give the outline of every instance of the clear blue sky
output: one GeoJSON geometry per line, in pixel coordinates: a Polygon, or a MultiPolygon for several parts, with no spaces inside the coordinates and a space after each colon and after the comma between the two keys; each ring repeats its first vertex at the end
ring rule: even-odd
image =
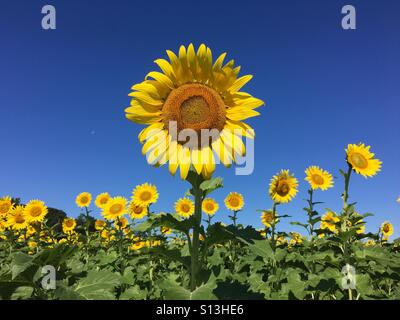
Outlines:
{"type": "MultiPolygon", "coordinates": [[[[125,119],[124,108],[130,104],[128,94],[132,85],[143,80],[146,73],[156,68],[152,61],[165,55],[165,49],[177,50],[180,44],[205,43],[212,48],[214,55],[225,52],[241,66],[243,74],[253,74],[254,78],[246,88],[252,94],[266,101],[267,107],[260,109],[262,115],[248,122],[257,130],[255,170],[252,176],[234,176],[234,170],[219,168],[216,173],[224,178],[225,187],[212,195],[221,202],[229,190],[244,193],[246,205],[239,218],[242,223],[261,226],[256,210],[272,206],[267,194],[269,180],[280,168],[289,168],[301,181],[300,191],[295,201],[280,208],[296,220],[305,220],[304,208],[307,187],[303,170],[310,165],[319,165],[338,176],[335,187],[326,192],[317,192],[316,199],[327,203],[319,208],[340,209],[343,183],[337,170],[345,167],[344,150],[347,144],[362,141],[372,146],[374,152],[383,162],[383,172],[370,180],[356,175],[351,183],[350,195],[352,201],[358,201],[358,212],[372,212],[376,215],[368,219],[367,230],[375,231],[384,219],[394,222],[396,237],[400,234],[400,205],[394,201],[400,194],[399,105],[400,87],[400,1],[277,1],[182,1],[95,1],[0,1],[0,110],[1,166],[0,195],[19,196],[25,201],[35,197],[74,216],[80,213],[73,200],[80,191],[88,191],[95,195],[104,191],[128,197],[136,184],[150,182],[157,185],[161,196],[155,209],[171,211],[175,200],[183,195],[188,185],[177,177],[171,177],[166,168],[151,168],[141,154],[137,135],[141,128],[125,119]],[[341,6],[350,3],[357,8],[357,30],[345,31],[341,28],[341,6]],[[41,30],[41,7],[52,3],[57,8],[57,29],[52,31],[41,30]]],[[[227,221],[227,210],[222,206],[217,218],[227,221]]],[[[287,230],[298,230],[285,222],[280,226],[287,230]]]]}

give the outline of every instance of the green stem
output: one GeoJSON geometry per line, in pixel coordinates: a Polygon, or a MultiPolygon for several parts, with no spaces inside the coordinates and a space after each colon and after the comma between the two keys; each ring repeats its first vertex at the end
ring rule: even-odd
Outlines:
{"type": "Polygon", "coordinates": [[[313,208],[313,189],[310,189],[309,192],[309,205],[308,218],[309,232],[311,241],[313,238],[313,232],[314,232],[313,228],[313,224],[311,220],[312,220],[313,208]]]}
{"type": "Polygon", "coordinates": [[[278,204],[275,202],[274,201],[272,212],[273,210],[273,221],[271,231],[271,241],[273,250],[275,251],[276,245],[275,232],[276,214],[276,208],[278,204]]]}
{"type": "Polygon", "coordinates": [[[348,170],[345,176],[345,188],[343,196],[344,208],[345,210],[348,206],[349,191],[349,186],[351,174],[352,172],[352,168],[350,164],[348,164],[348,170]]]}
{"type": "Polygon", "coordinates": [[[193,235],[191,257],[191,269],[190,290],[193,291],[197,288],[197,278],[200,267],[199,264],[199,248],[200,242],[199,244],[200,227],[202,219],[202,190],[200,189],[200,185],[202,178],[199,174],[193,184],[193,188],[195,200],[195,211],[194,216],[193,235]]]}

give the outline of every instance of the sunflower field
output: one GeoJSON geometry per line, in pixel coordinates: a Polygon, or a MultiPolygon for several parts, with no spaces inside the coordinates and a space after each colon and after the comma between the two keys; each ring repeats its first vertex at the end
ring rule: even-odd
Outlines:
{"type": "Polygon", "coordinates": [[[254,130],[243,120],[260,115],[256,109],[264,105],[263,101],[241,90],[252,78],[249,74],[239,77],[240,68],[231,60],[224,64],[225,53],[213,61],[210,48],[202,44],[197,51],[192,44],[180,47],[178,55],[167,50],[168,59],[155,60],[161,71],[153,71],[147,74],[144,81],[132,87],[130,106],[125,110],[127,119],[146,126],[138,136],[148,163],[156,167],[167,165],[171,175],[179,174],[188,184],[188,191],[177,199],[172,212],[154,210],[159,196],[157,187],[149,182],[133,187],[130,199],[107,192],[94,196],[88,191],[76,195],[76,204],[82,211],[81,219],[67,217],[55,222],[45,202],[35,199],[23,204],[17,199],[5,195],[0,198],[0,299],[109,299],[113,300],[176,299],[270,299],[339,300],[400,299],[400,239],[392,239],[394,227],[389,221],[384,221],[375,233],[366,233],[365,220],[372,213],[360,213],[350,195],[352,179],[371,178],[380,172],[382,164],[368,146],[362,143],[349,144],[345,150],[343,168],[339,170],[343,187],[341,211],[321,210],[318,192],[328,192],[335,182],[331,173],[315,165],[305,168],[303,183],[308,185],[308,195],[303,212],[291,216],[281,213],[286,203],[296,200],[300,182],[290,170],[284,169],[272,176],[268,192],[267,207],[257,212],[264,227],[260,230],[243,223],[242,216],[256,213],[245,211],[245,200],[242,193],[226,191],[225,203],[217,203],[212,196],[213,191],[224,187],[222,178],[213,176],[218,163],[230,168],[247,151],[243,139],[255,139],[254,130]],[[301,233],[285,231],[279,223],[284,219],[305,231],[301,233]],[[217,220],[228,211],[231,224],[225,225],[217,220]],[[203,130],[215,132],[203,140],[203,130]]]}

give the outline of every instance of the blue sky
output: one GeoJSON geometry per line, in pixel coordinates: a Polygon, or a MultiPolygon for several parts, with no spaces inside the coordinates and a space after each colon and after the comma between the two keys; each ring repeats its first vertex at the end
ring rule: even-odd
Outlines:
{"type": "MultiPolygon", "coordinates": [[[[267,192],[270,177],[284,167],[293,171],[301,183],[299,194],[293,202],[281,207],[282,212],[293,216],[292,220],[305,220],[304,199],[308,194],[303,170],[310,165],[319,165],[337,176],[335,187],[326,192],[316,192],[316,200],[327,202],[319,207],[340,210],[343,182],[337,170],[345,167],[344,150],[348,143],[366,142],[383,162],[383,171],[371,180],[354,175],[350,189],[351,201],[358,201],[358,212],[372,212],[376,216],[368,218],[367,230],[375,231],[385,219],[395,224],[395,237],[400,235],[400,206],[395,200],[400,194],[399,106],[400,42],[400,3],[396,1],[350,1],[357,9],[357,30],[342,30],[341,25],[341,8],[349,1],[247,1],[235,4],[230,1],[159,1],[97,1],[95,6],[92,1],[16,1],[1,1],[0,20],[0,112],[1,164],[0,195],[19,196],[25,201],[34,198],[42,199],[50,206],[60,208],[73,217],[80,213],[74,202],[75,196],[82,191],[88,191],[95,195],[104,191],[129,197],[134,186],[144,182],[157,184],[161,196],[155,209],[171,211],[175,200],[183,195],[189,185],[177,177],[170,176],[166,167],[152,169],[141,154],[137,135],[142,127],[125,120],[124,108],[130,104],[128,94],[132,85],[143,80],[146,73],[157,68],[152,61],[165,55],[165,49],[177,50],[181,44],[206,44],[213,50],[214,56],[225,51],[241,66],[243,74],[253,74],[254,78],[245,90],[266,101],[267,106],[260,109],[261,115],[248,122],[254,127],[257,135],[255,146],[255,172],[249,176],[235,176],[232,169],[218,168],[216,174],[224,178],[225,187],[212,195],[221,203],[228,192],[237,191],[244,194],[246,206],[239,216],[240,222],[261,227],[258,209],[271,207],[267,192]],[[52,31],[41,30],[41,7],[46,4],[55,5],[57,12],[57,29],[52,31]]],[[[217,218],[227,222],[227,210],[222,206],[217,218]]],[[[298,230],[286,221],[281,224],[281,229],[298,230]]]]}

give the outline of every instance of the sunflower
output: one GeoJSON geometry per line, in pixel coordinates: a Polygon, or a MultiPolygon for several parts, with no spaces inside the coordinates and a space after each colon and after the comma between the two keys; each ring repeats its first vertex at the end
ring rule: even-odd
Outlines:
{"type": "Polygon", "coordinates": [[[239,211],[243,208],[244,204],[244,202],[243,195],[239,193],[235,192],[232,192],[228,194],[224,201],[226,207],[230,210],[235,211],[239,211]]]}
{"type": "Polygon", "coordinates": [[[216,213],[219,208],[219,206],[217,202],[213,199],[211,198],[207,198],[203,200],[202,205],[202,211],[208,215],[212,216],[213,215],[216,213]]]}
{"type": "Polygon", "coordinates": [[[13,206],[13,205],[11,197],[7,196],[0,199],[0,217],[4,217],[12,210],[13,206]]]}
{"type": "Polygon", "coordinates": [[[273,224],[275,219],[274,220],[274,215],[272,210],[263,210],[261,216],[261,220],[262,222],[265,227],[270,228],[272,224],[273,224]]]}
{"type": "Polygon", "coordinates": [[[76,202],[77,206],[81,208],[86,207],[88,207],[90,204],[92,199],[92,195],[90,193],[86,192],[81,192],[76,198],[76,202]]]}
{"type": "Polygon", "coordinates": [[[333,184],[333,178],[331,174],[327,171],[322,169],[317,166],[311,166],[305,170],[306,176],[305,180],[310,184],[313,190],[317,189],[326,190],[334,185],[333,184]]]}
{"type": "Polygon", "coordinates": [[[76,227],[77,223],[76,223],[75,219],[71,218],[65,218],[63,221],[62,226],[63,232],[67,234],[73,232],[76,227]]]}
{"type": "Polygon", "coordinates": [[[332,232],[335,232],[336,230],[336,223],[340,221],[339,217],[337,217],[336,213],[331,211],[328,211],[321,219],[321,224],[320,228],[323,229],[327,229],[332,232]]]}
{"type": "Polygon", "coordinates": [[[129,224],[128,220],[124,217],[122,217],[117,219],[116,219],[114,223],[114,225],[117,230],[121,230],[125,229],[128,225],[129,224]]]}
{"type": "Polygon", "coordinates": [[[346,150],[347,159],[346,159],[356,173],[361,175],[365,177],[371,177],[375,175],[380,171],[382,162],[379,160],[374,158],[374,153],[370,152],[370,146],[366,146],[360,143],[359,145],[353,144],[349,144],[346,150]]]}
{"type": "Polygon", "coordinates": [[[110,197],[109,193],[105,192],[100,194],[96,197],[95,202],[96,206],[101,209],[105,206],[110,198],[110,197]]]}
{"type": "Polygon", "coordinates": [[[381,228],[380,229],[384,237],[386,238],[390,237],[393,233],[394,229],[392,224],[388,221],[385,221],[381,226],[381,228]]]}
{"type": "Polygon", "coordinates": [[[396,201],[396,202],[400,203],[400,196],[399,196],[396,201]]]}
{"type": "Polygon", "coordinates": [[[44,202],[39,200],[32,200],[27,203],[27,204],[24,209],[24,212],[28,223],[40,222],[43,221],[48,212],[48,208],[46,207],[44,202]]]}
{"type": "Polygon", "coordinates": [[[129,209],[128,211],[131,219],[141,219],[147,215],[148,214],[148,210],[147,207],[144,207],[136,205],[132,200],[129,205],[129,209]]]}
{"type": "Polygon", "coordinates": [[[187,198],[182,198],[178,200],[177,200],[175,204],[175,210],[177,214],[185,218],[187,218],[194,214],[195,207],[193,201],[187,198]]]}
{"type": "Polygon", "coordinates": [[[101,231],[99,230],[103,230],[106,226],[106,221],[102,220],[96,220],[95,223],[95,229],[101,231]]]}
{"type": "Polygon", "coordinates": [[[242,141],[243,135],[254,139],[254,131],[246,124],[242,120],[259,115],[255,108],[262,106],[265,102],[239,90],[253,78],[249,75],[238,77],[240,67],[235,67],[233,59],[223,65],[227,53],[222,53],[213,64],[211,49],[202,44],[195,53],[194,45],[190,44],[187,48],[181,45],[178,56],[171,51],[166,50],[170,61],[163,59],[154,60],[162,72],[150,72],[142,83],[133,86],[131,96],[131,106],[125,109],[128,120],[148,126],[139,133],[139,141],[144,144],[141,152],[147,155],[147,163],[158,166],[162,165],[169,161],[169,172],[174,175],[179,167],[181,178],[185,180],[192,165],[197,173],[209,178],[215,169],[215,153],[226,167],[236,162],[237,155],[245,154],[245,147],[242,141]],[[199,141],[199,134],[204,130],[212,133],[199,141]],[[195,135],[190,140],[182,139],[182,134],[187,138],[188,129],[195,135]]]}
{"type": "Polygon", "coordinates": [[[17,206],[11,210],[7,218],[7,222],[8,226],[12,228],[14,230],[19,230],[24,229],[28,227],[28,222],[26,216],[24,212],[24,207],[19,205],[17,206]]]}
{"type": "Polygon", "coordinates": [[[115,198],[110,198],[109,200],[103,209],[102,214],[107,220],[116,220],[116,219],[121,217],[126,213],[127,209],[126,207],[128,202],[126,198],[120,197],[113,197],[115,198]]]}
{"type": "Polygon", "coordinates": [[[371,247],[376,245],[376,241],[375,241],[371,239],[370,239],[366,241],[364,245],[366,246],[364,247],[371,247]]]}
{"type": "Polygon", "coordinates": [[[132,200],[135,205],[143,207],[147,207],[151,204],[156,202],[158,198],[158,192],[156,186],[152,185],[153,184],[144,183],[144,184],[136,186],[132,193],[132,200]]]}
{"type": "Polygon", "coordinates": [[[290,174],[289,170],[282,170],[276,175],[272,177],[269,189],[269,193],[272,199],[277,203],[287,203],[291,201],[296,195],[298,191],[297,189],[298,185],[298,181],[294,176],[290,174]]]}

